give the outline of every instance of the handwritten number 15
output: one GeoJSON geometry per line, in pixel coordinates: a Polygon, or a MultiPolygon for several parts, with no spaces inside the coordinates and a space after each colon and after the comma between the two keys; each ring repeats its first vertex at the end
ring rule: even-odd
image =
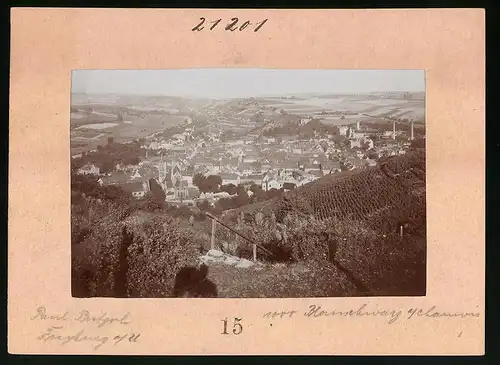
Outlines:
{"type": "MultiPolygon", "coordinates": [[[[234,333],[232,334],[238,335],[242,332],[243,328],[241,324],[239,322],[243,319],[241,318],[234,318],[233,328],[232,332],[234,333]]],[[[223,328],[223,332],[220,334],[229,334],[227,331],[228,321],[226,317],[224,320],[220,320],[222,321],[224,325],[223,328]]]]}
{"type": "MultiPolygon", "coordinates": [[[[241,26],[237,26],[239,19],[236,17],[230,19],[230,22],[223,28],[227,31],[235,31],[237,30],[242,31],[251,25],[255,25],[254,32],[259,31],[262,27],[268,20],[268,18],[254,24],[249,21],[245,21],[241,26]]],[[[195,31],[202,31],[205,27],[203,26],[207,18],[201,17],[199,23],[190,30],[195,31]]],[[[209,30],[213,30],[223,19],[217,19],[208,23],[213,25],[209,26],[209,30]]]]}

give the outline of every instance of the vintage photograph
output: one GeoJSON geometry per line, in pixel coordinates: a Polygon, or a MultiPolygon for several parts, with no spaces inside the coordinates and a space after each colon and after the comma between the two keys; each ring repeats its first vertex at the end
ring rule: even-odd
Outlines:
{"type": "Polygon", "coordinates": [[[71,82],[70,129],[71,198],[71,284],[73,297],[158,298],[257,298],[426,296],[426,167],[425,72],[421,70],[361,70],[223,69],[200,68],[172,70],[73,70],[71,82]]]}

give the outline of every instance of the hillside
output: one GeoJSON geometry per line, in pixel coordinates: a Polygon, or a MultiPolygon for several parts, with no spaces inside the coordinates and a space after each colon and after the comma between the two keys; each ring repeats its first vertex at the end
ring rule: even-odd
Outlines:
{"type": "Polygon", "coordinates": [[[296,115],[287,114],[283,114],[264,125],[256,128],[253,132],[262,135],[271,137],[272,136],[286,135],[297,136],[300,138],[310,138],[318,135],[325,136],[329,134],[335,135],[339,134],[338,128],[334,126],[329,126],[324,124],[318,119],[312,119],[306,123],[301,123],[301,117],[296,115]]]}
{"type": "Polygon", "coordinates": [[[390,158],[378,166],[365,169],[328,175],[310,183],[284,194],[279,198],[243,207],[228,216],[234,218],[240,211],[253,215],[260,210],[266,217],[274,213],[278,221],[282,220],[288,212],[306,216],[313,215],[319,220],[331,218],[364,221],[375,227],[396,225],[398,221],[418,220],[419,215],[425,207],[425,150],[414,150],[405,155],[390,158]],[[406,209],[410,207],[415,209],[406,209]]]}
{"type": "MultiPolygon", "coordinates": [[[[379,166],[366,169],[329,175],[284,194],[275,199],[242,207],[226,214],[223,219],[231,225],[235,225],[251,239],[263,245],[275,253],[270,261],[306,262],[317,260],[330,263],[356,286],[355,295],[386,295],[397,292],[401,295],[425,295],[426,264],[425,150],[414,149],[402,156],[393,157],[381,162],[379,166]],[[245,213],[244,223],[236,223],[241,212],[245,213]]],[[[231,241],[234,237],[222,237],[223,230],[217,239],[231,241]]],[[[249,249],[240,247],[240,251],[244,253],[249,249]]]]}

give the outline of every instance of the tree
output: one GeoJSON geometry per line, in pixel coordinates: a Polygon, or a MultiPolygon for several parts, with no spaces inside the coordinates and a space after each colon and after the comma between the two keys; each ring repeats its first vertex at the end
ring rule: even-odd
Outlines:
{"type": "Polygon", "coordinates": [[[122,205],[129,205],[132,199],[132,195],[121,188],[116,186],[111,185],[109,186],[105,186],[101,189],[97,195],[98,198],[109,200],[118,203],[122,205]]]}
{"type": "Polygon", "coordinates": [[[152,197],[157,204],[162,208],[166,198],[166,195],[163,189],[155,179],[151,178],[149,181],[152,197]]]}
{"type": "Polygon", "coordinates": [[[411,147],[414,148],[425,148],[425,138],[420,138],[416,139],[415,138],[412,142],[411,140],[411,147]]]}
{"type": "Polygon", "coordinates": [[[148,192],[139,204],[139,208],[145,210],[149,212],[155,212],[160,210],[164,208],[164,204],[159,204],[157,200],[152,193],[153,192],[148,192]]]}
{"type": "Polygon", "coordinates": [[[240,184],[237,187],[237,192],[238,196],[243,196],[248,197],[248,194],[247,196],[246,191],[244,185],[240,184]]]}
{"type": "Polygon", "coordinates": [[[74,173],[84,165],[83,160],[82,158],[72,158],[71,161],[71,172],[74,173]]]}
{"type": "Polygon", "coordinates": [[[203,212],[209,211],[210,207],[210,205],[207,200],[203,200],[196,203],[197,207],[203,212]]]}
{"type": "Polygon", "coordinates": [[[137,156],[128,156],[124,158],[123,159],[123,163],[126,165],[136,165],[140,162],[140,158],[137,156]]]}
{"type": "Polygon", "coordinates": [[[238,188],[233,184],[231,184],[221,185],[220,189],[222,192],[226,192],[231,195],[233,195],[237,193],[238,192],[238,188]]]}
{"type": "Polygon", "coordinates": [[[196,173],[193,177],[193,185],[197,186],[200,190],[200,191],[204,192],[202,190],[203,184],[206,178],[203,174],[199,173],[196,173]]]}
{"type": "Polygon", "coordinates": [[[221,184],[222,186],[222,179],[220,176],[216,175],[209,175],[204,181],[203,185],[204,191],[200,187],[200,191],[205,192],[218,192],[220,189],[221,184]]]}
{"type": "Polygon", "coordinates": [[[112,160],[106,160],[100,164],[100,172],[103,173],[110,173],[114,171],[115,165],[112,160]]]}
{"type": "Polygon", "coordinates": [[[254,183],[252,183],[249,189],[251,191],[255,194],[259,191],[263,191],[262,190],[261,186],[258,185],[254,183]]]}
{"type": "Polygon", "coordinates": [[[280,190],[274,189],[276,188],[271,188],[271,189],[267,191],[267,197],[268,199],[272,199],[273,198],[281,195],[281,194],[280,190]]]}

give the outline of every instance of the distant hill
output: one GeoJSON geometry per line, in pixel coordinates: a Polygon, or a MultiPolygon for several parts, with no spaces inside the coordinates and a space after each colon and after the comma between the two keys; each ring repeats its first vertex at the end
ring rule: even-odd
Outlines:
{"type": "Polygon", "coordinates": [[[331,134],[335,135],[339,134],[338,128],[334,126],[327,126],[317,119],[312,119],[307,122],[301,122],[302,118],[300,116],[285,113],[278,116],[278,117],[262,126],[257,127],[253,132],[261,135],[268,136],[291,135],[295,135],[301,138],[309,138],[313,137],[317,134],[324,136],[331,134]]]}

